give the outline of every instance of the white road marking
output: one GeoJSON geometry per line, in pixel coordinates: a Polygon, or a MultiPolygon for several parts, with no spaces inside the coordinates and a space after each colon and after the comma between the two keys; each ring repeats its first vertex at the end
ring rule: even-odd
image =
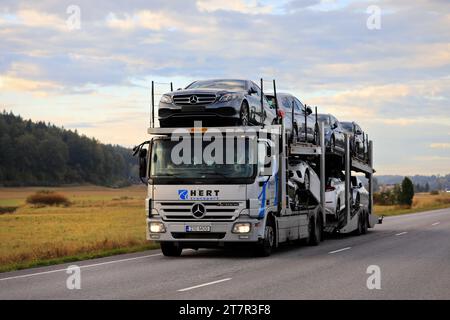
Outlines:
{"type": "Polygon", "coordinates": [[[399,236],[400,236],[408,233],[409,232],[401,232],[394,235],[399,236]]]}
{"type": "Polygon", "coordinates": [[[226,278],[224,279],[223,279],[215,281],[202,284],[186,288],[177,290],[178,292],[182,292],[198,288],[206,286],[223,282],[231,280],[233,278],[226,278]]]}
{"type": "Polygon", "coordinates": [[[436,222],[432,224],[432,226],[436,226],[436,225],[440,224],[440,222],[436,222]]]}
{"type": "MultiPolygon", "coordinates": [[[[83,265],[79,267],[81,268],[86,268],[110,264],[121,262],[136,260],[155,256],[159,256],[163,254],[161,253],[157,254],[155,254],[136,257],[124,259],[110,261],[99,263],[87,265],[83,265]]],[[[0,278],[0,281],[15,279],[22,278],[30,277],[34,276],[47,274],[59,272],[63,272],[67,271],[67,267],[63,269],[59,269],[42,272],[27,274],[16,276],[9,277],[5,278],[0,278]]]]}
{"type": "Polygon", "coordinates": [[[332,254],[347,250],[351,249],[351,247],[347,247],[340,249],[329,252],[329,254],[332,254]]]}

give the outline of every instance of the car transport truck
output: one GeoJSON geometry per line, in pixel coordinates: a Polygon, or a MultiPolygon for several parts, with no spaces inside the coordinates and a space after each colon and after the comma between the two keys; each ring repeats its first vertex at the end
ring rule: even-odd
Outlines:
{"type": "Polygon", "coordinates": [[[185,128],[155,128],[153,117],[148,132],[150,139],[135,147],[135,154],[139,154],[139,166],[140,178],[149,187],[145,203],[148,240],[159,242],[164,256],[179,256],[184,248],[201,248],[235,246],[249,246],[258,256],[267,256],[282,243],[299,240],[312,245],[317,245],[324,239],[324,232],[351,233],[363,234],[380,220],[373,214],[373,143],[369,141],[369,163],[361,162],[350,154],[349,138],[346,134],[344,156],[328,153],[325,147],[324,127],[316,121],[318,138],[316,144],[288,139],[284,126],[285,119],[279,118],[274,125],[209,127],[200,122],[185,128]],[[343,171],[345,178],[345,209],[331,214],[325,211],[325,196],[326,174],[330,169],[343,171]],[[355,206],[352,197],[352,188],[350,182],[352,172],[363,173],[368,180],[369,201],[355,206]]]}

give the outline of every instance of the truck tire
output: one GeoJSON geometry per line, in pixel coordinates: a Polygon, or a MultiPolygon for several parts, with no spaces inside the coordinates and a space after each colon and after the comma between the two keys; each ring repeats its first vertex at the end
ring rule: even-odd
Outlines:
{"type": "Polygon", "coordinates": [[[275,245],[275,229],[273,223],[271,219],[267,219],[266,225],[265,228],[265,237],[257,244],[256,251],[257,256],[261,257],[265,257],[270,256],[275,245]]]}
{"type": "Polygon", "coordinates": [[[366,223],[364,217],[364,211],[360,210],[359,209],[357,216],[358,214],[357,229],[355,230],[355,234],[358,236],[363,234],[364,232],[364,225],[366,225],[366,223]]]}
{"type": "Polygon", "coordinates": [[[309,245],[315,246],[319,245],[322,240],[323,242],[323,225],[322,216],[320,211],[317,211],[315,215],[310,217],[309,226],[309,245]]]}
{"type": "Polygon", "coordinates": [[[366,234],[368,230],[368,216],[366,212],[364,210],[363,213],[363,221],[362,230],[362,234],[366,234]]]}
{"type": "Polygon", "coordinates": [[[160,244],[161,250],[164,256],[177,257],[181,255],[182,249],[181,247],[172,242],[161,242],[160,244]]]}

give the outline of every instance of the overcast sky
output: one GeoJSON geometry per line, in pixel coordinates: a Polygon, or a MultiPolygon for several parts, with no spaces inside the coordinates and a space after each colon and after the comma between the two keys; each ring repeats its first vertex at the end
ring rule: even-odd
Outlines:
{"type": "MultiPolygon", "coordinates": [[[[0,0],[0,109],[10,110],[26,118],[48,121],[96,138],[103,142],[131,146],[145,139],[149,116],[151,80],[174,83],[175,88],[183,87],[195,79],[227,77],[253,79],[277,79],[279,90],[293,93],[306,104],[319,107],[320,112],[333,113],[339,120],[356,120],[375,142],[375,165],[379,174],[450,174],[450,0],[339,1],[327,0],[258,1],[234,0],[155,0],[151,1],[71,0],[48,0],[34,1],[0,0]],[[76,27],[78,8],[80,12],[80,28],[76,27]],[[377,8],[381,17],[377,21],[377,8]]],[[[158,85],[157,92],[168,92],[168,86],[158,85]]]]}

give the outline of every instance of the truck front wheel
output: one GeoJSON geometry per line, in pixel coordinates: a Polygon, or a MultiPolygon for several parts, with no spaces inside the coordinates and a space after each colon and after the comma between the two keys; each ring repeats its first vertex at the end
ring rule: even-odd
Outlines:
{"type": "Polygon", "coordinates": [[[257,255],[261,257],[265,257],[269,256],[272,252],[275,242],[275,230],[271,221],[267,220],[265,228],[265,232],[264,239],[262,239],[260,243],[257,244],[256,253],[257,255]]]}
{"type": "Polygon", "coordinates": [[[181,247],[172,242],[161,242],[160,245],[162,252],[164,256],[168,256],[177,257],[181,255],[182,249],[181,247]]]}

